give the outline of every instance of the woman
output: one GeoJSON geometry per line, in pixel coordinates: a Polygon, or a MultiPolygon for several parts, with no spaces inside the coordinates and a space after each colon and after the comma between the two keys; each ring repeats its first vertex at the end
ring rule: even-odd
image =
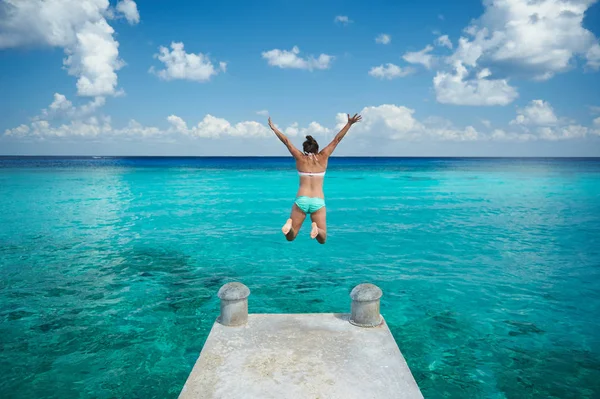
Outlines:
{"type": "Polygon", "coordinates": [[[283,233],[288,241],[294,241],[307,215],[310,214],[312,225],[310,236],[312,240],[316,238],[319,243],[324,244],[326,240],[326,213],[323,188],[324,177],[329,158],[337,146],[353,124],[361,121],[361,116],[356,114],[352,117],[348,114],[348,122],[336,136],[329,145],[319,152],[318,142],[311,136],[306,136],[306,140],[303,144],[303,152],[297,149],[285,135],[277,129],[269,118],[269,126],[287,148],[296,161],[296,167],[300,176],[300,185],[295,202],[292,209],[290,217],[282,228],[283,233]]]}

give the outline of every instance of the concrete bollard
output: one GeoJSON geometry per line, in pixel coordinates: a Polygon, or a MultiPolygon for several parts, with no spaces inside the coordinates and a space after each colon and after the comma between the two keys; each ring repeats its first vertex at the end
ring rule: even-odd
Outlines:
{"type": "Polygon", "coordinates": [[[352,299],[351,310],[350,323],[360,327],[375,327],[380,325],[384,321],[380,313],[380,299],[382,295],[382,290],[375,285],[367,283],[355,286],[350,295],[352,299]]]}
{"type": "Polygon", "coordinates": [[[217,322],[226,326],[237,326],[246,325],[248,318],[248,296],[251,294],[249,288],[243,284],[238,282],[232,282],[222,286],[218,292],[218,296],[221,301],[221,312],[217,322]]]}

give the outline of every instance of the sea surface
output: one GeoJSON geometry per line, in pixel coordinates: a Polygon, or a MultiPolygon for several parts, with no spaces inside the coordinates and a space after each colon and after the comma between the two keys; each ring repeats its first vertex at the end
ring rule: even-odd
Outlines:
{"type": "Polygon", "coordinates": [[[251,289],[250,312],[349,312],[349,291],[360,282],[371,282],[383,288],[381,311],[426,398],[600,398],[600,159],[528,159],[332,158],[325,180],[329,242],[322,246],[309,238],[310,225],[306,223],[295,242],[286,242],[279,229],[288,217],[299,182],[292,158],[0,158],[0,395],[4,398],[177,398],[219,311],[218,288],[229,281],[241,281],[251,289]]]}

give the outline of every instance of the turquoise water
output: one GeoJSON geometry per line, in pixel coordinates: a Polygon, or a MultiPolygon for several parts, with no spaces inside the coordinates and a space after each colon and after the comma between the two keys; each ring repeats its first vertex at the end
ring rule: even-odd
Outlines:
{"type": "Polygon", "coordinates": [[[162,158],[96,159],[0,158],[0,391],[5,398],[53,398],[176,397],[196,359],[218,311],[217,288],[234,279],[250,286],[250,312],[348,312],[350,289],[365,280],[383,288],[382,311],[426,398],[600,398],[600,160],[502,159],[332,159],[325,183],[328,211],[328,242],[324,247],[309,239],[307,224],[296,241],[288,244],[279,231],[290,210],[298,179],[288,158],[162,158]]]}

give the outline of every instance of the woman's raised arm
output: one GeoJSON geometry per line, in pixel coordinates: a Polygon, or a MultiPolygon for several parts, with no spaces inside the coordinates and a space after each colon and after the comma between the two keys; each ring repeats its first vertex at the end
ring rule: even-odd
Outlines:
{"type": "Polygon", "coordinates": [[[269,126],[277,136],[282,143],[286,146],[293,157],[296,158],[300,157],[303,155],[301,151],[297,149],[285,135],[275,127],[271,120],[269,116],[268,122],[269,126]]]}
{"type": "Polygon", "coordinates": [[[356,114],[352,117],[347,113],[348,121],[347,123],[334,138],[329,145],[326,146],[320,153],[328,157],[331,155],[337,146],[341,141],[348,131],[353,124],[359,122],[362,118],[360,115],[356,114]]]}

